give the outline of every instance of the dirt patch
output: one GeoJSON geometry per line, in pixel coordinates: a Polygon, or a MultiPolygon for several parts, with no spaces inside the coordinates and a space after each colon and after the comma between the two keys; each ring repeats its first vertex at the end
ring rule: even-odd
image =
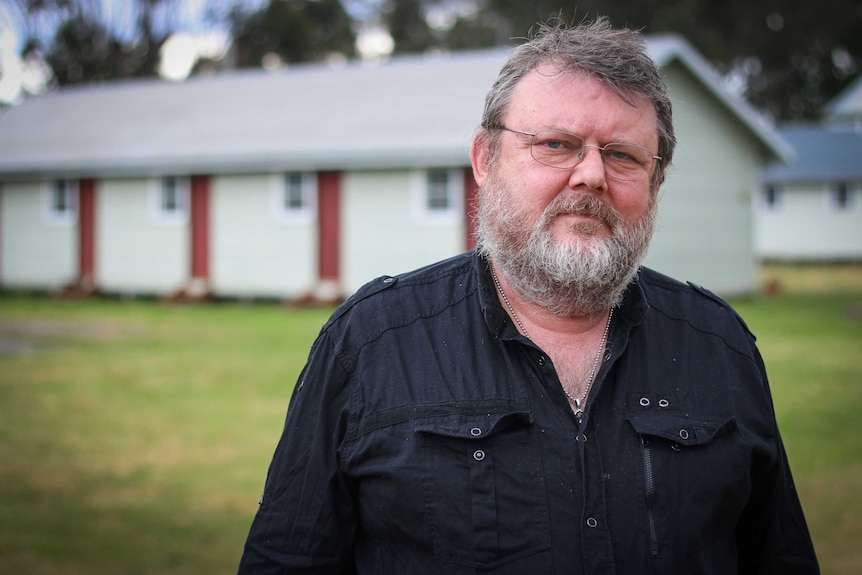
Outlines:
{"type": "Polygon", "coordinates": [[[110,324],[89,323],[83,324],[71,322],[47,321],[0,321],[0,354],[25,354],[41,352],[60,345],[65,341],[85,340],[90,341],[115,341],[127,339],[142,335],[141,330],[110,324]]]}

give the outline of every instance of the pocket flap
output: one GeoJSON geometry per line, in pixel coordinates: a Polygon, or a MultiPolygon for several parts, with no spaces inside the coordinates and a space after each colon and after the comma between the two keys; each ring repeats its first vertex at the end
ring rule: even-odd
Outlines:
{"type": "Polygon", "coordinates": [[[515,424],[528,424],[532,422],[532,414],[528,411],[510,411],[502,413],[472,414],[456,414],[416,419],[414,423],[414,431],[447,437],[476,440],[492,436],[515,424]]]}
{"type": "Polygon", "coordinates": [[[708,444],[717,437],[730,432],[736,429],[737,423],[735,418],[699,418],[691,416],[669,415],[655,415],[642,413],[629,416],[627,419],[638,434],[663,438],[685,446],[696,446],[708,444]]]}

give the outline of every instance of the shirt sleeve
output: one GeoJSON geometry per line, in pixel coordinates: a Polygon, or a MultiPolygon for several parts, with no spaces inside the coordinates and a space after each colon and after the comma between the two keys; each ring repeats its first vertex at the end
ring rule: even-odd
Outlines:
{"type": "MultiPolygon", "coordinates": [[[[737,527],[737,540],[740,575],[816,575],[820,573],[817,558],[794,483],[786,454],[778,429],[773,410],[767,416],[772,430],[772,441],[769,447],[770,456],[761,460],[752,478],[752,494],[737,527]]],[[[761,356],[755,347],[755,355],[761,374],[764,390],[772,406],[767,377],[761,356]]]]}
{"type": "Polygon", "coordinates": [[[354,499],[350,483],[339,471],[339,450],[347,425],[349,400],[348,375],[338,361],[330,340],[324,333],[316,341],[295,388],[289,405],[284,428],[269,468],[262,499],[250,529],[238,570],[239,575],[311,574],[345,574],[354,572],[353,548],[356,523],[354,499]]]}

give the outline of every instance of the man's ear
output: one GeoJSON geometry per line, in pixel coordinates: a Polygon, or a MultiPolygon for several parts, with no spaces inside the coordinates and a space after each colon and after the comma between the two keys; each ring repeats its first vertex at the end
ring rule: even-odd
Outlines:
{"type": "Polygon", "coordinates": [[[490,155],[489,147],[490,143],[488,133],[481,131],[474,136],[470,152],[471,161],[474,178],[478,186],[482,187],[485,183],[487,179],[489,171],[490,155]]]}

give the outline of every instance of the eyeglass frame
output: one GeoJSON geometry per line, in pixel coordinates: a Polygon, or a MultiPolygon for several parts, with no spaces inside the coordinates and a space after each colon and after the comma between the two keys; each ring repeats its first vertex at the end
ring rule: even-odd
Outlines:
{"type": "MultiPolygon", "coordinates": [[[[502,125],[495,125],[490,129],[506,131],[531,137],[530,144],[530,154],[533,159],[540,164],[555,169],[569,170],[574,168],[580,164],[585,157],[586,149],[590,147],[598,149],[602,158],[603,165],[607,171],[604,155],[604,151],[608,146],[619,145],[631,146],[642,149],[649,153],[651,160],[662,161],[662,156],[654,155],[651,150],[642,145],[626,142],[610,142],[602,146],[592,144],[588,144],[584,138],[576,134],[556,129],[546,128],[534,133],[512,129],[502,125]],[[583,141],[583,151],[577,155],[578,161],[573,165],[564,167],[551,165],[541,161],[536,158],[533,152],[534,139],[536,135],[543,131],[556,132],[577,138],[583,141]]],[[[634,182],[648,180],[653,175],[648,171],[643,179],[632,180],[622,179],[618,177],[608,174],[609,177],[621,181],[627,181],[634,182]]]]}

